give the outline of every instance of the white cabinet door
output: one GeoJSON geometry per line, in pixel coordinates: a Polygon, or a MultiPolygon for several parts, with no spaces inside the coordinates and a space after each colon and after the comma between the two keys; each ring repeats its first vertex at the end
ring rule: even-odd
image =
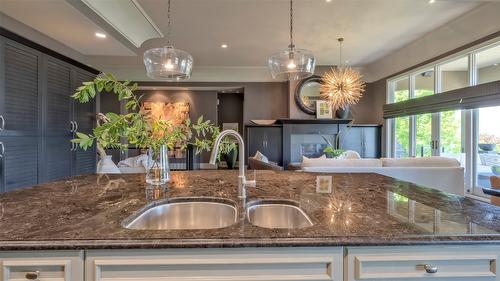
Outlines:
{"type": "Polygon", "coordinates": [[[84,281],[84,270],[83,251],[0,251],[0,281],[24,281],[28,280],[51,281],[84,281]]]}
{"type": "Polygon", "coordinates": [[[88,251],[86,259],[86,281],[116,281],[120,280],[135,281],[149,280],[174,281],[254,281],[283,281],[287,280],[304,281],[318,281],[322,280],[339,281],[343,280],[343,252],[342,247],[336,248],[255,248],[233,249],[183,249],[111,251],[88,251]]]}
{"type": "Polygon", "coordinates": [[[428,280],[451,281],[499,281],[500,279],[497,275],[498,268],[497,261],[500,247],[494,246],[429,246],[387,247],[348,247],[347,255],[344,262],[347,269],[346,281],[421,281],[428,280]]]}

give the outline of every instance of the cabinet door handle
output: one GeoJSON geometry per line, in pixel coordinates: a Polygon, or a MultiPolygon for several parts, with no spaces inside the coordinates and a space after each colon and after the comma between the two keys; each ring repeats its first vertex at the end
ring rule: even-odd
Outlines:
{"type": "Polygon", "coordinates": [[[0,158],[3,158],[4,157],[5,149],[3,142],[0,142],[0,158]]]}
{"type": "Polygon", "coordinates": [[[74,132],[76,133],[78,129],[78,125],[77,121],[73,121],[74,125],[74,132]]]}
{"type": "Polygon", "coordinates": [[[437,273],[438,271],[438,266],[436,265],[424,264],[423,266],[426,272],[432,274],[437,273]]]}
{"type": "Polygon", "coordinates": [[[1,114],[0,117],[0,131],[4,130],[5,128],[5,120],[3,116],[1,114]]]}
{"type": "Polygon", "coordinates": [[[74,131],[74,126],[75,128],[73,121],[70,121],[70,133],[73,133],[74,131]]]}
{"type": "Polygon", "coordinates": [[[40,272],[38,271],[33,271],[35,272],[30,272],[26,273],[25,278],[28,280],[38,280],[40,275],[40,272]]]}

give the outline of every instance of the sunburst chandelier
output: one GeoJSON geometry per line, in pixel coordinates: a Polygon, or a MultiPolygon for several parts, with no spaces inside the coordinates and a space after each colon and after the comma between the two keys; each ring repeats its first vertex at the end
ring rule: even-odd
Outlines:
{"type": "Polygon", "coordinates": [[[338,67],[333,68],[322,76],[322,82],[320,88],[321,98],[327,101],[332,106],[333,110],[344,109],[350,105],[357,104],[362,96],[364,91],[365,85],[359,72],[348,66],[342,66],[342,44],[344,40],[343,38],[338,38],[340,49],[339,54],[340,62],[338,67]]]}
{"type": "Polygon", "coordinates": [[[180,81],[189,79],[191,75],[193,66],[193,57],[188,53],[180,49],[176,49],[171,45],[170,41],[172,25],[171,10],[171,0],[168,0],[168,11],[167,15],[168,19],[167,42],[167,46],[147,50],[144,54],[143,58],[147,76],[155,80],[174,81],[180,81]]]}
{"type": "Polygon", "coordinates": [[[293,39],[293,0],[290,0],[290,31],[289,29],[290,43],[288,48],[272,55],[268,59],[268,65],[273,79],[287,80],[296,80],[306,78],[314,74],[315,66],[315,57],[311,51],[304,49],[299,49],[295,47],[293,39]]]}

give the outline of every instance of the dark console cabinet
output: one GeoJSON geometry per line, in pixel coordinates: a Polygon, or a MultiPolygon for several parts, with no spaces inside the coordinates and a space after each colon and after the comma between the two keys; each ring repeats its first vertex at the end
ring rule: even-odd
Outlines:
{"type": "Polygon", "coordinates": [[[339,135],[339,148],[346,150],[353,150],[359,153],[362,158],[381,158],[381,125],[352,125],[354,126],[341,125],[339,135]]]}
{"type": "Polygon", "coordinates": [[[296,163],[300,162],[301,156],[297,156],[297,150],[301,153],[297,147],[293,142],[293,137],[297,135],[302,136],[309,135],[307,142],[316,141],[322,146],[325,142],[320,136],[331,136],[333,144],[335,138],[338,137],[339,148],[346,150],[353,150],[359,153],[362,158],[381,158],[381,142],[382,126],[361,124],[350,125],[350,120],[325,120],[279,119],[276,125],[265,126],[253,125],[246,125],[246,131],[247,157],[252,156],[258,151],[267,156],[269,160],[277,163],[281,166],[287,167],[291,163],[296,163]]]}
{"type": "Polygon", "coordinates": [[[246,126],[247,152],[247,157],[255,155],[256,152],[259,151],[268,157],[269,161],[275,162],[282,166],[282,126],[246,126]]]}

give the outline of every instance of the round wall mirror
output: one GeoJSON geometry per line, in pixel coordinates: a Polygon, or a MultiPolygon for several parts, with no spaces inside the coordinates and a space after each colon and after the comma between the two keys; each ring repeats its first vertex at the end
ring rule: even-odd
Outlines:
{"type": "Polygon", "coordinates": [[[321,77],[317,76],[312,76],[305,79],[300,82],[297,86],[295,92],[295,101],[298,107],[304,112],[311,115],[316,115],[316,101],[320,100],[320,95],[321,77]]]}

